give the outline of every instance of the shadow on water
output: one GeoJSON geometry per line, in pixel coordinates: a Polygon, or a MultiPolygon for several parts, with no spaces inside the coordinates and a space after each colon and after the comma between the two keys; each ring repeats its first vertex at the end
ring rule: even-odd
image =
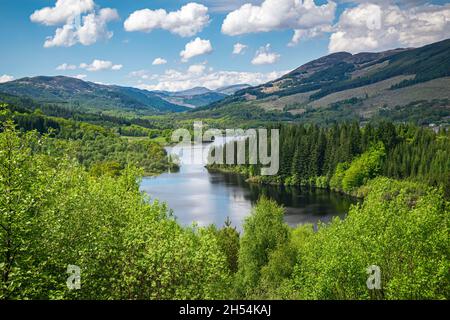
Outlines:
{"type": "Polygon", "coordinates": [[[286,208],[285,222],[292,226],[307,223],[316,224],[320,221],[327,222],[336,216],[345,217],[351,204],[357,203],[355,199],[336,193],[321,189],[297,188],[280,186],[248,184],[243,176],[229,173],[209,172],[201,165],[193,165],[189,166],[182,166],[179,172],[163,174],[157,177],[144,178],[141,185],[141,190],[149,194],[151,198],[166,202],[173,211],[179,222],[184,225],[190,225],[194,222],[201,226],[213,224],[221,227],[228,216],[240,231],[245,217],[249,215],[253,206],[262,195],[269,197],[286,208]]]}
{"type": "Polygon", "coordinates": [[[348,212],[351,205],[359,202],[355,198],[327,190],[323,189],[303,187],[304,188],[287,186],[254,184],[246,182],[246,178],[240,175],[229,173],[224,173],[210,172],[210,184],[224,184],[231,188],[238,187],[249,191],[244,194],[244,198],[254,206],[262,195],[274,200],[285,207],[285,222],[294,227],[299,224],[310,223],[316,224],[320,221],[325,222],[329,222],[333,217],[337,216],[344,218],[348,212]]]}

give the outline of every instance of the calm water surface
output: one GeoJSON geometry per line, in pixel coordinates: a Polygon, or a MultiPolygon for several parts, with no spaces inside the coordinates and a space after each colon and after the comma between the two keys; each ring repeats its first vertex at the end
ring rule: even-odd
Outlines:
{"type": "Polygon", "coordinates": [[[222,226],[227,217],[230,217],[234,225],[241,229],[244,218],[250,214],[252,208],[261,195],[265,195],[283,205],[286,209],[285,220],[291,226],[306,223],[328,222],[334,216],[344,217],[352,203],[356,203],[354,199],[335,193],[324,190],[314,190],[274,186],[265,186],[247,183],[242,176],[224,173],[210,172],[201,164],[182,164],[178,173],[165,173],[156,177],[144,178],[141,185],[141,190],[149,194],[151,198],[166,202],[173,211],[179,222],[184,225],[190,225],[195,221],[201,226],[212,224],[222,226]]]}

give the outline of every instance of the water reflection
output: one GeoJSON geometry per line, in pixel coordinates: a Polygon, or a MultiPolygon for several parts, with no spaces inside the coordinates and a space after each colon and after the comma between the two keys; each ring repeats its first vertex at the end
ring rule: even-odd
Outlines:
{"type": "Polygon", "coordinates": [[[230,217],[234,225],[241,229],[242,223],[246,216],[250,214],[252,207],[261,196],[265,195],[283,205],[286,210],[285,221],[292,226],[305,223],[315,223],[319,221],[328,222],[335,216],[345,216],[350,205],[356,201],[351,198],[323,190],[314,190],[294,188],[279,186],[264,186],[247,183],[243,177],[238,175],[213,172],[208,172],[202,164],[182,164],[179,172],[163,174],[157,177],[146,178],[142,181],[141,190],[149,194],[151,198],[166,202],[173,211],[179,222],[184,225],[190,225],[195,221],[201,226],[212,224],[222,226],[227,217],[230,217]]]}

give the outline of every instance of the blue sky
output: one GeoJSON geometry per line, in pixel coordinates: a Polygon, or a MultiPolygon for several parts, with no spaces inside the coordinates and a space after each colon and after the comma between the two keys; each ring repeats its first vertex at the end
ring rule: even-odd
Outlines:
{"type": "Polygon", "coordinates": [[[246,82],[256,84],[270,80],[311,60],[335,51],[378,51],[397,47],[418,46],[448,38],[450,33],[450,1],[413,1],[375,0],[371,1],[283,0],[246,1],[234,0],[163,1],[155,0],[57,0],[1,0],[0,5],[0,40],[3,45],[0,62],[0,82],[28,76],[47,75],[68,75],[100,83],[133,86],[150,89],[181,90],[198,85],[213,88],[229,84],[246,82]],[[84,31],[65,37],[53,38],[58,29],[76,30],[84,25],[84,31]],[[79,20],[77,15],[69,13],[80,2],[84,9],[79,20]],[[246,47],[238,54],[233,54],[233,48],[238,42],[246,47]],[[156,65],[152,64],[156,58],[167,63],[156,65]],[[93,19],[90,25],[84,20],[89,16],[93,19]],[[190,3],[182,13],[178,10],[190,3]],[[186,54],[184,59],[180,54],[184,49],[186,54]],[[193,42],[187,51],[186,44],[193,42]]]}

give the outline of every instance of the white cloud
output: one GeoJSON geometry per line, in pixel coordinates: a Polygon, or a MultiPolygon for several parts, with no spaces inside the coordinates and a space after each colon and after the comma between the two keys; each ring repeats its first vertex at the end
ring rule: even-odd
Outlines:
{"type": "Polygon", "coordinates": [[[298,30],[307,30],[326,25],[330,26],[334,20],[337,3],[330,1],[323,5],[316,5],[314,0],[264,0],[261,5],[253,5],[248,3],[233,11],[227,15],[222,25],[222,33],[233,36],[243,34],[259,32],[267,32],[275,30],[291,29],[298,30]]]}
{"type": "Polygon", "coordinates": [[[206,66],[203,64],[194,64],[196,65],[192,65],[188,68],[188,72],[192,74],[203,74],[206,69],[206,66]]]}
{"type": "Polygon", "coordinates": [[[79,74],[72,77],[78,79],[80,80],[83,80],[87,78],[87,75],[83,74],[79,74]]]}
{"type": "Polygon", "coordinates": [[[183,62],[186,62],[193,57],[209,53],[211,53],[213,50],[211,43],[209,40],[204,40],[198,37],[196,39],[191,41],[185,45],[185,49],[184,50],[180,52],[180,58],[181,56],[183,62]]]}
{"type": "Polygon", "coordinates": [[[79,43],[86,46],[91,45],[102,39],[110,39],[113,35],[113,33],[107,29],[107,23],[119,19],[119,15],[115,9],[107,8],[102,8],[98,14],[94,12],[84,16],[82,24],[78,26],[75,22],[69,23],[57,29],[53,37],[48,37],[44,44],[45,48],[55,47],[58,46],[69,47],[79,43]]]}
{"type": "Polygon", "coordinates": [[[244,50],[249,46],[240,43],[236,43],[235,45],[234,43],[233,50],[233,54],[237,55],[245,53],[244,52],[244,50]]]}
{"type": "Polygon", "coordinates": [[[178,11],[168,12],[163,9],[154,10],[146,9],[135,11],[128,17],[124,23],[125,30],[130,32],[135,31],[150,32],[156,29],[163,29],[184,37],[192,36],[203,30],[204,27],[209,24],[208,8],[206,6],[196,3],[189,3],[180,8],[178,11]]]}
{"type": "Polygon", "coordinates": [[[378,5],[366,3],[362,3],[356,7],[344,10],[330,38],[329,49],[330,52],[347,51],[354,53],[364,51],[386,50],[399,47],[417,47],[448,38],[450,31],[450,4],[440,5],[425,5],[412,7],[407,9],[399,7],[395,5],[383,4],[378,5]]]}
{"type": "Polygon", "coordinates": [[[0,83],[4,83],[6,82],[13,81],[14,79],[14,77],[9,75],[3,74],[5,75],[1,75],[0,78],[0,83]]]}
{"type": "Polygon", "coordinates": [[[328,32],[329,33],[333,31],[333,27],[330,25],[321,25],[308,29],[298,29],[294,30],[294,34],[288,46],[294,46],[298,44],[302,39],[308,39],[317,37],[323,34],[328,32]]]}
{"type": "Polygon", "coordinates": [[[56,70],[64,71],[67,70],[73,70],[77,69],[77,66],[75,65],[64,63],[62,64],[58,66],[57,66],[56,70]]]}
{"type": "Polygon", "coordinates": [[[130,72],[128,76],[132,78],[139,78],[143,80],[146,80],[151,78],[151,74],[146,70],[140,70],[136,71],[130,72]]]}
{"type": "Polygon", "coordinates": [[[50,26],[66,24],[70,24],[76,17],[80,15],[94,10],[95,4],[93,0],[57,0],[54,7],[46,7],[42,9],[35,11],[30,17],[32,22],[38,23],[50,26]]]}
{"type": "Polygon", "coordinates": [[[209,7],[212,12],[229,12],[237,9],[244,4],[249,3],[258,3],[262,1],[260,0],[203,0],[202,3],[204,3],[209,7]]]}
{"type": "Polygon", "coordinates": [[[110,22],[119,19],[119,15],[115,9],[107,8],[96,10],[96,6],[93,0],[57,0],[55,7],[47,7],[35,11],[30,17],[30,21],[50,26],[59,26],[55,31],[54,36],[47,37],[43,47],[47,48],[60,46],[69,47],[79,43],[86,46],[91,45],[102,39],[109,39],[113,36],[112,32],[108,30],[107,25],[110,22]]]}
{"type": "Polygon", "coordinates": [[[280,56],[279,54],[271,52],[270,45],[271,44],[267,44],[265,47],[261,47],[256,53],[254,58],[252,59],[251,63],[254,65],[272,64],[279,60],[280,56]]]}
{"type": "Polygon", "coordinates": [[[152,65],[163,65],[167,63],[167,62],[168,61],[163,58],[159,57],[155,59],[154,60],[152,63],[152,65]]]}
{"type": "Polygon", "coordinates": [[[92,63],[88,64],[84,63],[80,64],[80,68],[85,69],[88,71],[93,72],[101,71],[106,70],[112,70],[116,71],[122,69],[123,65],[119,64],[114,64],[110,61],[101,60],[95,59],[92,63]]]}
{"type": "Polygon", "coordinates": [[[190,66],[185,72],[171,69],[167,70],[164,74],[152,76],[148,78],[159,82],[152,84],[140,81],[138,88],[150,90],[179,91],[186,90],[195,87],[206,87],[210,89],[214,89],[235,84],[243,84],[258,85],[275,79],[281,77],[287,71],[264,73],[243,72],[231,71],[215,71],[205,67],[201,73],[199,67],[196,73],[190,66]]]}
{"type": "Polygon", "coordinates": [[[111,70],[117,71],[122,69],[123,65],[119,64],[120,65],[113,65],[111,68],[111,70]]]}

